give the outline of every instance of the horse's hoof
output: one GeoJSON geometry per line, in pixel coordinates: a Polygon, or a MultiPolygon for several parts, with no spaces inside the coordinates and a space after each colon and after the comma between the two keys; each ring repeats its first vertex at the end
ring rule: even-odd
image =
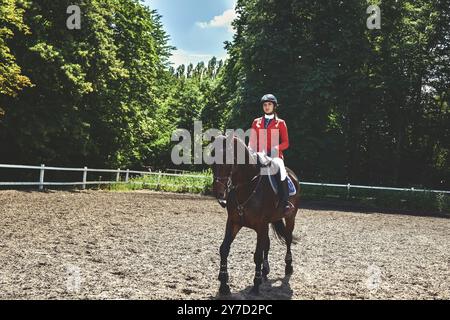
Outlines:
{"type": "Polygon", "coordinates": [[[289,265],[285,267],[285,274],[286,276],[294,274],[293,273],[293,267],[290,265],[289,265]]]}
{"type": "Polygon", "coordinates": [[[231,295],[231,291],[229,285],[221,285],[219,289],[219,294],[222,296],[227,296],[231,295]]]}
{"type": "Polygon", "coordinates": [[[250,291],[249,293],[251,294],[249,295],[258,296],[260,295],[259,287],[253,287],[250,291]]]}

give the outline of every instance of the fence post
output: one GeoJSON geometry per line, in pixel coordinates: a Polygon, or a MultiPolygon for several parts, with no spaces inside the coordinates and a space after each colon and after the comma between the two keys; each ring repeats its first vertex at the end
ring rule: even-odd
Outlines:
{"type": "Polygon", "coordinates": [[[120,174],[121,170],[119,167],[117,170],[116,178],[116,182],[119,182],[120,180],[120,174]]]}
{"type": "Polygon", "coordinates": [[[87,175],[87,169],[88,169],[85,165],[83,173],[83,182],[82,189],[84,190],[86,189],[87,175]]]}
{"type": "Polygon", "coordinates": [[[158,191],[160,187],[161,174],[161,170],[159,170],[158,173],[157,186],[158,191]]]}
{"type": "Polygon", "coordinates": [[[146,179],[146,175],[145,174],[141,174],[142,180],[142,189],[145,189],[146,179]]]}
{"type": "Polygon", "coordinates": [[[347,185],[347,199],[350,199],[350,190],[351,186],[349,182],[347,185]]]}
{"type": "Polygon", "coordinates": [[[126,175],[125,182],[128,183],[129,181],[129,169],[126,170],[126,175]]]}
{"type": "Polygon", "coordinates": [[[39,183],[40,181],[39,190],[43,190],[44,188],[44,179],[45,169],[45,165],[43,164],[41,164],[40,174],[40,178],[39,183]]]}

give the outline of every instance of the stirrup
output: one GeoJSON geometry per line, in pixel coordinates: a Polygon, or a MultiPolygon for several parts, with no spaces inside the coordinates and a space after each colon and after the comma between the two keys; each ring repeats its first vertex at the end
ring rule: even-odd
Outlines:
{"type": "Polygon", "coordinates": [[[286,205],[283,206],[283,212],[284,216],[288,217],[292,215],[295,211],[295,207],[289,200],[288,202],[287,200],[286,205]]]}

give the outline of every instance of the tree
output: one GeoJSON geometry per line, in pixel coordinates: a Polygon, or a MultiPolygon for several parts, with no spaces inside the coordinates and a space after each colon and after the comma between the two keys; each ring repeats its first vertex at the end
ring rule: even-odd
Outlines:
{"type": "MultiPolygon", "coordinates": [[[[0,3],[0,95],[16,96],[23,88],[31,86],[31,82],[29,78],[23,75],[20,67],[16,62],[16,58],[11,52],[8,42],[11,41],[16,33],[29,34],[29,29],[23,21],[24,5],[21,1],[11,0],[1,0],[0,3]]],[[[0,115],[4,112],[0,109],[0,115]]]]}
{"type": "Polygon", "coordinates": [[[167,43],[167,36],[163,30],[157,14],[134,0],[113,0],[79,1],[82,17],[82,30],[67,30],[66,25],[66,9],[71,1],[30,1],[24,15],[24,21],[30,27],[31,34],[18,35],[10,49],[25,72],[36,86],[24,90],[16,97],[2,98],[1,102],[5,107],[6,114],[0,126],[0,143],[8,152],[5,161],[76,165],[84,163],[94,166],[140,165],[151,152],[151,143],[157,134],[158,121],[154,119],[161,101],[158,97],[167,83],[167,63],[171,48],[167,43]]]}
{"type": "Polygon", "coordinates": [[[243,0],[237,2],[238,19],[234,23],[236,33],[232,42],[226,44],[229,57],[215,95],[220,103],[208,117],[221,113],[229,115],[226,126],[248,128],[253,118],[261,114],[259,99],[263,94],[270,92],[278,96],[281,103],[279,110],[280,116],[288,120],[291,147],[287,153],[287,164],[297,171],[302,179],[311,180],[393,185],[441,186],[448,182],[449,170],[442,168],[449,162],[448,115],[449,11],[448,1],[384,1],[380,4],[383,13],[381,30],[367,30],[366,25],[367,1],[303,1],[243,0]]]}

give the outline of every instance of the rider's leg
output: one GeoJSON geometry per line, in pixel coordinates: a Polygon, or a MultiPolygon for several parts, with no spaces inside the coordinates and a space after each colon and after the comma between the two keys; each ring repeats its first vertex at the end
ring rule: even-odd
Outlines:
{"type": "Polygon", "coordinates": [[[292,211],[292,205],[288,202],[289,196],[289,191],[287,177],[287,172],[284,163],[283,159],[277,157],[272,159],[272,162],[278,166],[279,170],[279,171],[277,175],[278,181],[280,188],[279,190],[280,194],[280,200],[278,205],[278,209],[282,208],[283,212],[283,213],[288,214],[292,211]]]}
{"type": "Polygon", "coordinates": [[[272,159],[272,162],[276,164],[279,169],[280,176],[280,180],[283,181],[287,178],[287,172],[284,163],[283,159],[279,158],[280,157],[276,157],[272,159]]]}

